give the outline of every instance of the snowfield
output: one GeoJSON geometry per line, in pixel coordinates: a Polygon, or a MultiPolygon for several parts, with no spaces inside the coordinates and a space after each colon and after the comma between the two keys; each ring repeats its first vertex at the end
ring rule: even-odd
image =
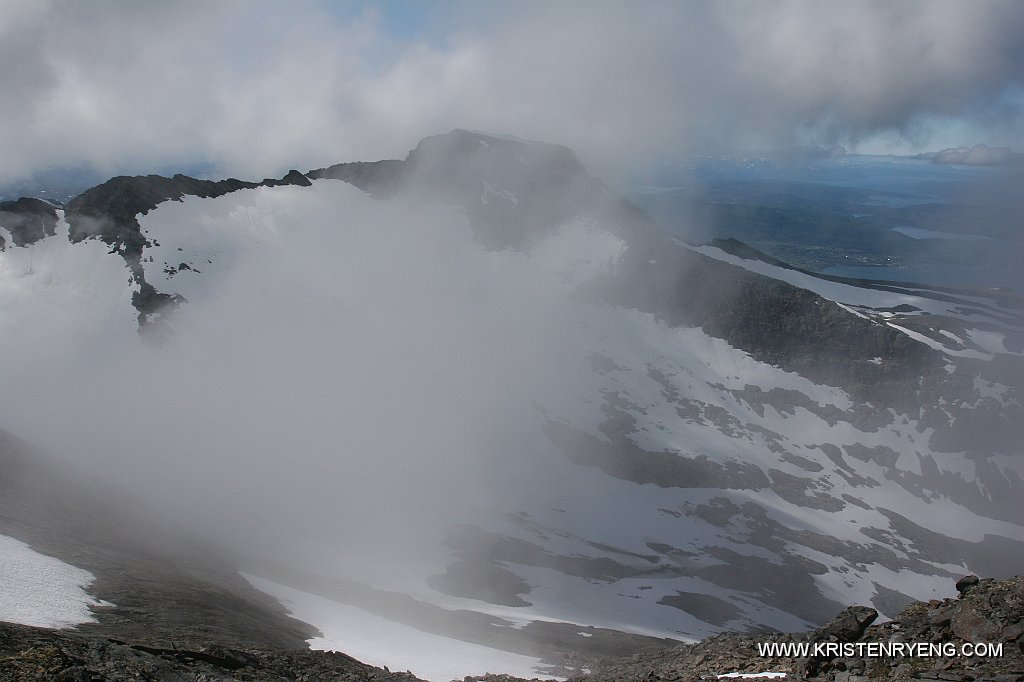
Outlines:
{"type": "Polygon", "coordinates": [[[0,535],[0,620],[26,625],[50,628],[65,628],[96,621],[89,607],[112,605],[93,598],[85,590],[95,580],[92,574],[55,558],[37,553],[26,544],[11,537],[0,535]]]}
{"type": "Polygon", "coordinates": [[[486,673],[503,674],[527,678],[564,679],[543,674],[540,660],[429,633],[392,621],[354,607],[257,577],[242,574],[254,587],[280,600],[293,617],[313,625],[322,632],[322,636],[308,640],[312,649],[342,652],[363,662],[399,671],[409,671],[431,682],[443,682],[486,673]]]}

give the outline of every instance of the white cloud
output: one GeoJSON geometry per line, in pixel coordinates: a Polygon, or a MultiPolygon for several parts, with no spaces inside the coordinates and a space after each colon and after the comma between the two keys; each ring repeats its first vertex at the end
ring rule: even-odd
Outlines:
{"type": "Polygon", "coordinates": [[[402,156],[422,136],[460,127],[494,130],[569,144],[602,170],[700,146],[772,146],[810,139],[848,144],[894,130],[928,146],[927,121],[942,117],[971,122],[980,138],[963,142],[1019,146],[1020,100],[1006,95],[1022,86],[1024,6],[1016,2],[758,3],[738,1],[709,3],[517,3],[482,9],[471,3],[454,6],[446,41],[398,42],[387,34],[386,19],[371,11],[343,20],[316,3],[192,2],[174,4],[7,2],[0,23],[0,61],[12,67],[1,71],[0,183],[49,166],[84,161],[112,171],[144,171],[156,165],[210,160],[225,173],[254,177],[345,160],[402,156]]]}

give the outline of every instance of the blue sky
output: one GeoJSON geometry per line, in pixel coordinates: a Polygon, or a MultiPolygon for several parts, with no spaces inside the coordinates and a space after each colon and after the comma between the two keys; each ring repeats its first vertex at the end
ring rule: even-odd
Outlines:
{"type": "Polygon", "coordinates": [[[352,3],[340,3],[327,0],[324,4],[326,8],[344,21],[349,21],[366,12],[376,12],[380,17],[383,30],[392,37],[401,41],[424,41],[442,47],[447,37],[447,21],[451,19],[451,13],[454,9],[451,2],[433,2],[426,0],[364,0],[352,3]]]}

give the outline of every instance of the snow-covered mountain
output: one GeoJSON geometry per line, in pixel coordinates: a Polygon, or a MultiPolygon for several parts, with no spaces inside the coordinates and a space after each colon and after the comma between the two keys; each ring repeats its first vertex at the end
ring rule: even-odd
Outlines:
{"type": "Polygon", "coordinates": [[[688,640],[727,630],[808,629],[853,602],[893,615],[909,600],[947,596],[951,579],[966,573],[1003,576],[1024,571],[1024,517],[1020,512],[1024,320],[1016,294],[826,277],[795,269],[734,240],[694,246],[662,231],[643,212],[592,178],[566,147],[464,131],[424,139],[405,160],[347,163],[260,183],[153,177],[114,178],[58,208],[30,200],[0,204],[0,330],[3,427],[131,487],[174,521],[199,528],[243,557],[252,581],[323,632],[319,645],[342,649],[361,613],[516,654],[584,648],[613,630],[688,640]]]}

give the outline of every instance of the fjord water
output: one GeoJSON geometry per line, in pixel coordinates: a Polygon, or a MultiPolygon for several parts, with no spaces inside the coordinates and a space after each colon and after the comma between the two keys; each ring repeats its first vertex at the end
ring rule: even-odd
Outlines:
{"type": "Polygon", "coordinates": [[[1024,246],[1019,227],[1024,205],[1014,187],[1024,186],[1024,168],[940,164],[913,157],[858,155],[791,157],[753,156],[695,158],[686,163],[664,167],[632,192],[633,197],[663,224],[693,241],[735,237],[794,265],[825,274],[866,279],[903,281],[970,288],[1007,288],[1020,291],[1019,263],[1024,259],[1024,246]]]}

